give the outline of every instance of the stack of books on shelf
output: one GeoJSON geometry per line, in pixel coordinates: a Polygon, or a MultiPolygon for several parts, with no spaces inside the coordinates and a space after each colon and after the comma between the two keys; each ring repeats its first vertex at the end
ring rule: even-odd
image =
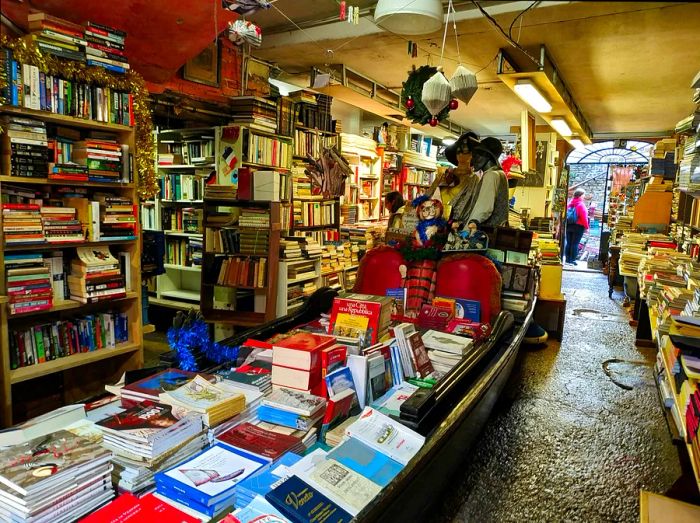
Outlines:
{"type": "Polygon", "coordinates": [[[558,242],[553,239],[540,238],[538,240],[538,248],[540,256],[540,263],[543,265],[560,265],[561,263],[560,250],[558,242]]]}
{"type": "Polygon", "coordinates": [[[111,194],[95,193],[94,200],[99,202],[100,224],[99,228],[100,232],[99,236],[100,240],[124,240],[135,239],[137,227],[136,210],[134,205],[130,198],[111,194]]]}
{"type": "Polygon", "coordinates": [[[44,178],[48,176],[48,169],[49,153],[45,123],[41,121],[17,116],[4,116],[0,122],[5,131],[2,135],[2,156],[6,160],[10,167],[9,175],[21,177],[35,177],[44,178]]]}
{"type": "Polygon", "coordinates": [[[72,150],[72,161],[78,164],[87,166],[89,180],[96,182],[118,183],[124,181],[129,181],[123,179],[123,162],[129,161],[123,157],[123,153],[127,146],[119,144],[116,140],[112,140],[94,139],[90,138],[82,141],[74,142],[72,150]]]}
{"type": "Polygon", "coordinates": [[[65,163],[55,163],[49,164],[49,171],[48,178],[54,180],[60,180],[72,182],[85,182],[89,181],[89,172],[87,166],[74,163],[67,162],[65,163]]]}
{"type": "Polygon", "coordinates": [[[42,206],[40,211],[41,213],[45,238],[47,243],[78,242],[84,240],[82,223],[76,218],[76,209],[69,207],[60,207],[42,206]]]}
{"type": "Polygon", "coordinates": [[[332,226],[336,224],[335,213],[335,201],[312,201],[310,202],[297,200],[293,202],[293,222],[294,226],[305,227],[311,227],[327,225],[332,226]]]}
{"type": "Polygon", "coordinates": [[[114,311],[73,318],[68,320],[42,324],[27,328],[15,329],[10,332],[10,352],[12,368],[23,367],[71,355],[103,349],[114,348],[119,344],[129,341],[128,315],[114,311]]]}
{"type": "Polygon", "coordinates": [[[114,72],[125,73],[130,67],[125,52],[125,43],[126,33],[118,29],[88,21],[85,28],[85,37],[87,44],[85,50],[88,65],[99,66],[114,72]]]}
{"type": "Polygon", "coordinates": [[[315,268],[315,263],[312,259],[308,261],[305,261],[289,265],[287,269],[288,273],[288,280],[291,281],[313,277],[317,276],[315,268]]]}
{"type": "Polygon", "coordinates": [[[267,255],[269,251],[270,234],[268,229],[263,229],[241,228],[239,232],[240,243],[239,254],[256,255],[267,255]]]}
{"type": "Polygon", "coordinates": [[[306,168],[306,164],[296,159],[293,164],[291,169],[292,187],[292,194],[294,199],[322,199],[322,195],[313,195],[312,184],[308,176],[305,172],[306,168]]]}
{"type": "Polygon", "coordinates": [[[284,238],[280,240],[280,259],[285,260],[297,260],[302,258],[301,242],[299,238],[289,237],[291,238],[284,238]]]}
{"type": "Polygon", "coordinates": [[[270,225],[270,217],[269,210],[265,209],[243,209],[239,218],[239,227],[256,228],[268,228],[270,225]]]}
{"type": "Polygon", "coordinates": [[[355,204],[347,204],[345,203],[341,205],[341,223],[347,225],[352,225],[357,223],[358,219],[358,206],[355,204]]]}
{"type": "Polygon", "coordinates": [[[231,123],[244,125],[250,128],[271,133],[275,133],[277,129],[277,104],[273,101],[258,97],[247,96],[232,98],[229,103],[231,107],[232,117],[231,123]]]}
{"type": "Polygon", "coordinates": [[[103,433],[102,446],[114,453],[113,462],[112,481],[120,492],[140,493],[152,489],[155,474],[192,456],[208,443],[201,416],[197,414],[188,414],[181,418],[174,416],[172,407],[152,401],[144,401],[97,422],[97,426],[103,433]]]}
{"type": "Polygon", "coordinates": [[[301,246],[303,254],[307,258],[316,258],[320,257],[323,251],[321,246],[318,241],[314,238],[309,236],[303,236],[301,246]]]}
{"type": "Polygon", "coordinates": [[[110,481],[110,463],[111,453],[95,443],[64,430],[59,430],[0,451],[0,480],[3,484],[3,501],[0,513],[3,521],[77,521],[115,497],[110,481]]]}
{"type": "Polygon", "coordinates": [[[41,216],[40,208],[39,204],[6,203],[2,203],[2,213],[3,235],[5,246],[44,243],[46,239],[44,234],[41,216]]]}
{"type": "Polygon", "coordinates": [[[232,199],[236,199],[237,193],[236,187],[231,185],[215,184],[206,184],[205,187],[205,198],[218,199],[225,199],[223,200],[232,199]]]}
{"type": "Polygon", "coordinates": [[[45,264],[41,253],[33,253],[21,254],[5,254],[6,291],[9,299],[9,311],[11,315],[50,309],[53,305],[53,290],[50,270],[45,264]]]}
{"type": "Polygon", "coordinates": [[[41,51],[61,58],[78,61],[85,62],[85,47],[87,43],[84,38],[85,32],[82,26],[67,21],[42,12],[27,14],[28,26],[30,32],[29,39],[33,40],[41,51]]]}
{"type": "Polygon", "coordinates": [[[84,303],[89,303],[126,297],[126,287],[125,276],[122,275],[119,261],[112,255],[107,247],[77,247],[77,254],[78,258],[71,261],[71,274],[67,278],[71,299],[84,303]]]}
{"type": "Polygon", "coordinates": [[[236,229],[224,228],[219,229],[207,228],[205,229],[206,241],[208,252],[215,253],[227,253],[231,254],[236,253],[240,253],[240,239],[238,231],[236,229]]]}
{"type": "Polygon", "coordinates": [[[172,406],[174,414],[179,417],[190,412],[202,414],[204,426],[214,427],[226,420],[241,413],[246,407],[245,395],[238,390],[223,383],[211,383],[206,379],[200,376],[195,376],[191,381],[172,391],[167,391],[160,394],[160,402],[172,406]]]}
{"type": "Polygon", "coordinates": [[[263,257],[254,259],[248,258],[231,257],[229,258],[219,258],[221,264],[218,270],[217,286],[265,288],[267,284],[267,259],[263,257]]]}

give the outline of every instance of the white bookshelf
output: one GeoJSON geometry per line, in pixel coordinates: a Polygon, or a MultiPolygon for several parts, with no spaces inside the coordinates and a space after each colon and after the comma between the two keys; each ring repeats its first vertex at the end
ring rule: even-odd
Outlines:
{"type": "Polygon", "coordinates": [[[292,312],[304,303],[306,297],[295,298],[290,300],[288,295],[290,287],[298,284],[302,285],[309,282],[314,282],[317,288],[322,287],[321,266],[321,257],[316,258],[306,258],[288,261],[282,260],[279,261],[277,293],[277,304],[276,309],[277,317],[282,317],[292,312]],[[309,262],[313,262],[314,270],[314,274],[293,278],[289,277],[289,268],[305,264],[309,262]]]}

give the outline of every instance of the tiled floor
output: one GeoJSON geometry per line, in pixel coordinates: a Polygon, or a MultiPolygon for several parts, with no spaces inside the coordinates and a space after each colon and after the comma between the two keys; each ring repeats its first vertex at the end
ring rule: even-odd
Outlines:
{"type": "Polygon", "coordinates": [[[568,301],[564,336],[561,345],[553,343],[541,350],[522,351],[520,360],[507,389],[486,426],[479,441],[468,455],[465,466],[435,510],[434,522],[523,522],[598,521],[638,522],[638,498],[640,487],[663,493],[680,475],[677,452],[672,444],[657,398],[652,370],[655,355],[653,349],[636,349],[633,343],[634,333],[621,306],[621,293],[615,293],[613,301],[607,298],[607,279],[600,273],[566,271],[563,285],[568,301]],[[604,365],[615,380],[633,388],[626,390],[616,385],[604,371],[604,365]],[[610,364],[611,359],[625,360],[610,364]]]}

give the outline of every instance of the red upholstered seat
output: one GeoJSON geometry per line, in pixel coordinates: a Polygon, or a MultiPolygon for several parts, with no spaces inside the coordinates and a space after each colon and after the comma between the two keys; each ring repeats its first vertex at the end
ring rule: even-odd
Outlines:
{"type": "Polygon", "coordinates": [[[477,254],[466,254],[462,253],[445,257],[438,263],[437,274],[436,296],[440,296],[473,300],[480,302],[481,314],[481,321],[493,323],[501,308],[501,290],[502,282],[500,273],[492,262],[485,257],[477,254]]]}
{"type": "Polygon", "coordinates": [[[402,276],[399,267],[406,264],[402,256],[399,251],[391,247],[385,246],[380,246],[368,251],[364,256],[360,262],[355,285],[353,289],[354,292],[373,295],[386,296],[386,289],[402,287],[402,276]]]}

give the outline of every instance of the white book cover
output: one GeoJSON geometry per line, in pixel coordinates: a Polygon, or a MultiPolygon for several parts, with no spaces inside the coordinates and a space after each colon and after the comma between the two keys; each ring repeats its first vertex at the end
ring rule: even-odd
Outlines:
{"type": "Polygon", "coordinates": [[[424,344],[427,348],[460,355],[464,355],[473,344],[473,340],[464,337],[432,330],[428,330],[422,337],[424,344]]]}
{"type": "Polygon", "coordinates": [[[306,479],[310,482],[311,486],[315,487],[353,516],[357,515],[381,490],[380,486],[335,460],[331,459],[326,459],[315,466],[306,479]]]}
{"type": "Polygon", "coordinates": [[[383,453],[401,464],[406,465],[424,444],[426,438],[402,425],[398,422],[370,407],[366,407],[357,420],[346,429],[346,436],[354,437],[378,451],[383,453]]]}

